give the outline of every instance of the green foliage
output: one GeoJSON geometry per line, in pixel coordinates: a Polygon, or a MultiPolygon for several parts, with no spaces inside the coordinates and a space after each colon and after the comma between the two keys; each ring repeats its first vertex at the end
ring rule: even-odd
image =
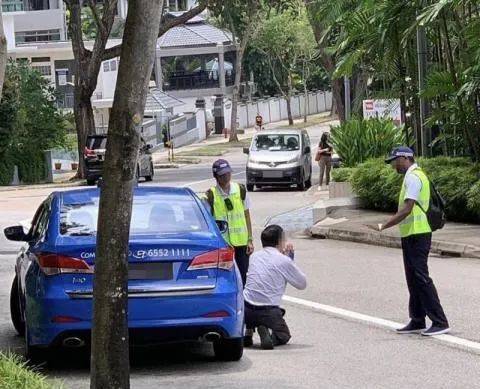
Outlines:
{"type": "Polygon", "coordinates": [[[335,150],[341,158],[346,167],[352,167],[369,159],[373,158],[384,157],[396,146],[405,144],[405,136],[403,128],[399,128],[394,125],[392,121],[380,119],[372,119],[368,120],[354,119],[331,128],[331,137],[335,150]]]}
{"type": "Polygon", "coordinates": [[[355,170],[355,168],[337,168],[332,170],[332,177],[333,181],[338,182],[349,182],[355,170]]]}
{"type": "Polygon", "coordinates": [[[18,389],[22,388],[35,389],[60,389],[64,386],[58,383],[51,383],[47,381],[45,376],[29,368],[26,363],[18,355],[0,353],[0,387],[3,389],[18,389]]]}
{"type": "Polygon", "coordinates": [[[23,183],[32,183],[40,181],[46,177],[46,166],[44,158],[44,151],[56,147],[63,147],[65,143],[65,122],[55,106],[54,90],[50,87],[48,82],[36,71],[29,67],[27,63],[10,61],[7,67],[2,99],[0,106],[0,185],[6,185],[11,182],[14,165],[18,166],[19,177],[23,183]]]}
{"type": "MultiPolygon", "coordinates": [[[[420,158],[418,162],[423,169],[445,199],[447,203],[446,211],[448,219],[454,221],[480,221],[480,165],[474,164],[463,158],[450,158],[440,157],[438,158],[426,159],[420,158]]],[[[367,208],[372,209],[391,212],[396,210],[398,203],[398,197],[403,177],[397,173],[381,159],[367,161],[356,168],[350,178],[353,189],[362,200],[367,208]]]]}

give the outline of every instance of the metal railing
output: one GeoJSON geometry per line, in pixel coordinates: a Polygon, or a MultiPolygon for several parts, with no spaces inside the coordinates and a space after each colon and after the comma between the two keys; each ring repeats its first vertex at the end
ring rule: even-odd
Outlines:
{"type": "Polygon", "coordinates": [[[219,75],[217,71],[201,71],[197,72],[190,73],[182,72],[174,72],[169,75],[164,81],[164,90],[182,90],[195,89],[218,88],[220,85],[219,79],[219,75]]]}

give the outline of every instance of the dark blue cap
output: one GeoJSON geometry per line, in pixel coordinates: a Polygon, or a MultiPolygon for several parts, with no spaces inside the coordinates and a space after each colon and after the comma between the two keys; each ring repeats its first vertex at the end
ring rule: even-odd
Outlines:
{"type": "Polygon", "coordinates": [[[396,159],[400,157],[411,158],[415,157],[414,156],[414,152],[411,148],[404,146],[400,146],[402,147],[398,147],[394,148],[390,154],[384,162],[389,163],[396,159]]]}
{"type": "Polygon", "coordinates": [[[212,170],[214,175],[221,176],[232,172],[231,166],[230,166],[229,162],[223,159],[219,159],[213,163],[212,170]]]}

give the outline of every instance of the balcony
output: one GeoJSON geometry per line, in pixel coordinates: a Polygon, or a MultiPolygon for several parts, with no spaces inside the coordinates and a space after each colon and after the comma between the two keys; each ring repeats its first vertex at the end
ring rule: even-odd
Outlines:
{"type": "MultiPolygon", "coordinates": [[[[220,83],[218,71],[197,71],[189,73],[187,72],[172,72],[167,79],[164,80],[163,86],[163,90],[168,91],[199,89],[205,89],[218,88],[220,87],[220,83]]],[[[234,84],[234,80],[235,76],[233,70],[225,73],[226,86],[230,86],[234,84]]]]}

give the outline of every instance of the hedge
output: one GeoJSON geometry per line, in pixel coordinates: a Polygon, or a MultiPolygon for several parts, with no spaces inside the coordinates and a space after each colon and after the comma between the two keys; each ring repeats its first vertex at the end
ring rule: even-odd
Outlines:
{"type": "MultiPolygon", "coordinates": [[[[445,199],[447,203],[446,211],[448,219],[452,221],[475,222],[480,222],[480,165],[471,163],[468,159],[459,158],[438,157],[429,159],[421,158],[417,161],[445,199]]],[[[334,173],[334,181],[350,181],[355,192],[362,200],[366,208],[376,210],[392,212],[396,210],[398,202],[398,197],[403,177],[397,173],[381,159],[371,160],[345,172],[334,173]]]]}

